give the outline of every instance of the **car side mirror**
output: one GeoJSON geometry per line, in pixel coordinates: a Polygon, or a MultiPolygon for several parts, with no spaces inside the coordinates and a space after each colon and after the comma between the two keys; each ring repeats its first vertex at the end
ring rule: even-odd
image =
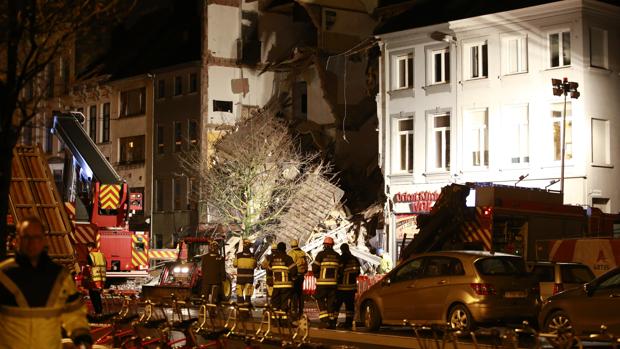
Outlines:
{"type": "Polygon", "coordinates": [[[591,296],[594,290],[594,285],[590,283],[585,283],[583,286],[584,292],[585,292],[587,296],[591,296]]]}

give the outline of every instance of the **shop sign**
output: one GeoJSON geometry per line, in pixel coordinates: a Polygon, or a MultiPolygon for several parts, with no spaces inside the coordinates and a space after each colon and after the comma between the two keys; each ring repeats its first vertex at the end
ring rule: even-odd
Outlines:
{"type": "Polygon", "coordinates": [[[407,193],[397,193],[393,196],[394,208],[395,213],[429,213],[435,202],[439,196],[439,192],[421,191],[423,192],[407,193]]]}

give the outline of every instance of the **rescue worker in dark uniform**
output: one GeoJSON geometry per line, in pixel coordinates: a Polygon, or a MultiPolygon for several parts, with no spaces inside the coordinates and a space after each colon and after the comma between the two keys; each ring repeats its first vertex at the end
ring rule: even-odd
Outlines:
{"type": "Polygon", "coordinates": [[[297,267],[294,261],[286,252],[286,245],[283,241],[277,244],[277,249],[272,255],[269,268],[273,276],[273,292],[271,300],[271,306],[279,315],[282,319],[288,319],[287,315],[289,308],[289,304],[292,292],[293,285],[293,281],[297,273],[297,267]]]}
{"type": "Polygon", "coordinates": [[[296,316],[301,316],[303,313],[304,303],[303,286],[305,275],[308,269],[308,255],[299,247],[298,240],[294,239],[290,243],[291,249],[288,253],[296,264],[297,266],[297,275],[293,281],[293,293],[292,300],[297,304],[290,304],[295,309],[296,316]]]}
{"type": "Polygon", "coordinates": [[[338,315],[338,313],[343,303],[345,306],[346,316],[344,326],[346,328],[351,328],[353,323],[354,316],[355,296],[357,289],[357,278],[360,274],[360,268],[361,266],[357,258],[351,254],[348,244],[345,243],[340,246],[341,254],[340,262],[341,268],[339,275],[339,280],[337,288],[337,300],[335,308],[338,315]]]}
{"type": "Polygon", "coordinates": [[[226,278],[225,267],[225,259],[220,253],[220,248],[219,244],[216,240],[212,240],[209,246],[209,253],[203,256],[201,265],[202,275],[202,294],[213,304],[219,304],[222,296],[222,286],[226,278]]]}
{"type": "Polygon", "coordinates": [[[334,242],[331,237],[326,236],[323,243],[324,249],[318,253],[312,265],[312,269],[316,279],[316,293],[315,297],[317,301],[319,309],[319,318],[321,322],[320,327],[336,328],[337,314],[335,309],[337,285],[338,281],[338,276],[340,268],[340,256],[333,248],[334,242]]]}
{"type": "Polygon", "coordinates": [[[96,243],[90,242],[87,245],[88,252],[87,263],[90,270],[90,280],[88,287],[89,296],[96,314],[102,314],[102,305],[101,294],[104,288],[106,279],[106,262],[105,255],[97,249],[96,243]]]}
{"type": "Polygon", "coordinates": [[[269,301],[270,300],[272,296],[273,290],[273,275],[269,267],[271,262],[271,257],[272,259],[273,255],[277,249],[277,243],[275,243],[275,242],[271,244],[271,254],[265,256],[261,264],[262,270],[263,268],[266,272],[267,297],[269,301]]]}
{"type": "Polygon", "coordinates": [[[46,240],[43,225],[37,217],[27,217],[21,221],[18,227],[17,244],[18,250],[14,258],[8,258],[0,263],[0,348],[43,348],[58,349],[62,348],[61,333],[63,328],[75,345],[90,348],[93,342],[86,316],[87,310],[69,272],[62,266],[52,261],[45,251],[46,240]]]}
{"type": "Polygon", "coordinates": [[[254,271],[257,265],[257,262],[251,249],[252,244],[250,240],[244,238],[243,243],[243,251],[237,254],[235,260],[233,261],[233,265],[237,270],[237,282],[236,286],[237,302],[239,304],[247,307],[251,306],[251,298],[253,293],[254,271]]]}

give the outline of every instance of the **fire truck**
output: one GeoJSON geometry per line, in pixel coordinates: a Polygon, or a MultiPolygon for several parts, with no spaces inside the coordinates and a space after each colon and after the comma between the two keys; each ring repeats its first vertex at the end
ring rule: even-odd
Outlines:
{"type": "Polygon", "coordinates": [[[74,230],[75,248],[79,262],[83,265],[87,255],[86,244],[93,241],[106,256],[108,277],[122,277],[147,276],[148,264],[148,235],[144,233],[136,233],[128,229],[129,198],[129,189],[127,183],[115,170],[83,128],[85,118],[81,112],[60,113],[55,111],[52,131],[63,143],[68,151],[65,152],[64,184],[65,189],[63,198],[74,230]]]}
{"type": "Polygon", "coordinates": [[[605,214],[598,209],[564,204],[561,193],[539,189],[500,185],[485,183],[469,183],[465,185],[453,184],[444,187],[429,214],[419,216],[417,220],[419,232],[403,250],[400,257],[405,258],[413,254],[431,251],[454,249],[475,249],[509,253],[521,255],[527,260],[537,260],[537,241],[592,237],[612,237],[614,224],[620,222],[619,214],[605,214]]]}

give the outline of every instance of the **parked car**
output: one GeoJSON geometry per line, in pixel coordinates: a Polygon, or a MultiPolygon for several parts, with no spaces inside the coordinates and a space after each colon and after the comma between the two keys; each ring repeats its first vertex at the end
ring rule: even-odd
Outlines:
{"type": "Polygon", "coordinates": [[[584,284],[593,280],[595,276],[589,267],[580,263],[560,263],[543,261],[527,263],[528,269],[539,283],[540,293],[540,297],[543,301],[548,297],[569,289],[580,287],[584,284]]]}
{"type": "Polygon", "coordinates": [[[602,324],[606,326],[609,332],[616,335],[620,334],[620,266],[600,276],[582,287],[565,291],[550,297],[544,301],[539,317],[539,323],[543,325],[543,330],[547,332],[556,332],[560,330],[568,330],[577,335],[599,332],[602,324]]]}
{"type": "Polygon", "coordinates": [[[412,323],[429,324],[444,324],[449,323],[452,327],[464,330],[471,330],[479,323],[483,323],[510,320],[529,320],[536,319],[538,294],[536,282],[527,271],[522,257],[513,255],[478,251],[443,251],[422,254],[414,256],[401,263],[381,280],[361,295],[357,303],[358,313],[366,328],[376,331],[382,324],[393,325],[401,325],[405,319],[412,323]]]}

